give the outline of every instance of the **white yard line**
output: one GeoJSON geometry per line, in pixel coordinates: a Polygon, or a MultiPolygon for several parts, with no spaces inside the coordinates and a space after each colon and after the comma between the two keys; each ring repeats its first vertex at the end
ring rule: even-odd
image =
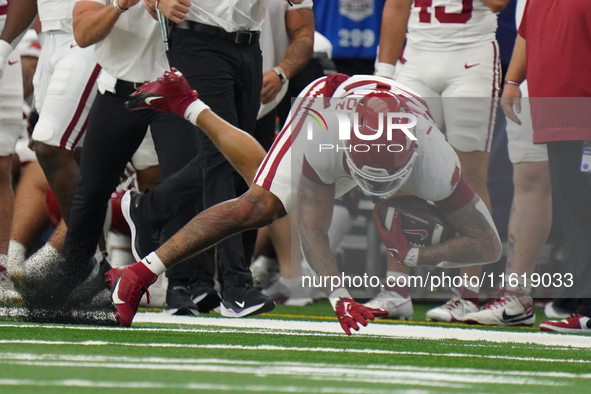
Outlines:
{"type": "MultiPolygon", "coordinates": [[[[367,367],[347,365],[336,365],[316,363],[248,362],[243,364],[235,361],[209,359],[199,363],[175,362],[165,362],[161,358],[160,362],[146,361],[139,358],[114,358],[108,360],[101,356],[77,356],[27,355],[4,354],[0,364],[17,365],[32,367],[75,368],[104,368],[122,370],[197,372],[206,373],[241,374],[261,376],[288,376],[311,381],[331,381],[397,385],[406,385],[432,387],[466,387],[463,385],[488,384],[543,386],[564,386],[572,383],[567,381],[558,381],[542,374],[516,375],[493,373],[488,373],[483,370],[442,370],[408,367],[403,369],[367,367]]],[[[571,379],[580,377],[572,373],[571,379]]]]}
{"type": "MultiPolygon", "coordinates": [[[[5,362],[22,361],[53,361],[113,363],[135,363],[193,365],[205,364],[209,365],[244,366],[253,366],[260,367],[264,366],[310,368],[335,368],[341,371],[352,369],[352,364],[287,361],[265,361],[234,359],[212,358],[184,358],[153,356],[149,357],[116,356],[98,355],[64,354],[45,353],[47,354],[0,352],[0,359],[5,362]]],[[[567,372],[544,371],[508,370],[497,370],[482,368],[466,368],[430,367],[407,365],[369,364],[361,367],[370,371],[399,371],[429,373],[479,374],[527,377],[546,377],[572,379],[591,379],[591,373],[580,374],[567,372]]]]}
{"type": "Polygon", "coordinates": [[[564,363],[591,364],[591,360],[575,359],[553,358],[524,357],[495,355],[488,355],[457,353],[440,353],[409,351],[398,351],[375,349],[336,348],[324,347],[293,347],[270,345],[242,345],[220,344],[197,344],[175,343],[141,343],[96,341],[92,340],[79,342],[67,341],[31,340],[0,340],[0,344],[50,345],[61,346],[67,345],[74,346],[86,346],[97,347],[101,346],[134,347],[163,348],[204,349],[229,350],[262,351],[280,351],[328,353],[368,354],[391,355],[400,355],[423,356],[482,359],[507,360],[533,362],[564,363]]]}
{"type": "MultiPolygon", "coordinates": [[[[375,336],[414,339],[432,339],[436,340],[453,339],[464,341],[479,341],[505,343],[531,343],[549,346],[567,346],[585,348],[591,348],[591,336],[573,335],[561,335],[539,332],[520,332],[447,327],[404,324],[370,324],[366,327],[362,327],[360,331],[362,334],[375,336]]],[[[254,328],[274,330],[299,331],[313,331],[327,333],[342,333],[342,329],[337,322],[315,322],[294,320],[260,319],[242,319],[201,317],[173,316],[157,313],[143,312],[136,315],[134,322],[139,323],[172,323],[203,326],[214,326],[236,328],[254,328]]]]}
{"type": "MultiPolygon", "coordinates": [[[[73,379],[63,380],[8,379],[0,379],[0,386],[27,387],[69,387],[92,388],[147,389],[157,389],[194,390],[199,391],[203,390],[216,391],[249,392],[265,392],[269,391],[276,392],[300,393],[305,392],[310,393],[363,394],[367,393],[367,388],[363,387],[354,388],[322,386],[324,387],[292,386],[246,385],[210,384],[198,383],[180,384],[142,381],[132,382],[111,382],[73,379]]],[[[378,394],[401,393],[407,393],[408,389],[389,389],[385,390],[377,389],[372,389],[372,393],[378,394]]],[[[414,391],[418,394],[426,394],[430,391],[422,390],[420,391],[414,391]]]]}
{"type": "MultiPolygon", "coordinates": [[[[360,333],[354,333],[358,335],[410,339],[452,340],[467,341],[481,341],[491,343],[511,343],[534,344],[546,346],[584,348],[591,349],[591,336],[544,333],[528,331],[524,332],[433,326],[405,324],[370,324],[366,327],[361,327],[360,333]]],[[[235,319],[231,318],[215,317],[172,316],[167,314],[155,312],[140,312],[135,316],[134,323],[168,324],[183,325],[199,327],[222,327],[222,329],[206,329],[201,332],[216,332],[220,331],[242,333],[261,333],[285,335],[311,335],[344,336],[342,330],[337,322],[328,322],[250,318],[235,319]],[[251,330],[263,330],[254,332],[251,330]]],[[[72,329],[125,330],[117,327],[82,327],[62,325],[40,326],[32,324],[22,324],[18,326],[55,327],[72,327],[72,329]]],[[[154,328],[136,328],[140,330],[152,331],[163,330],[181,331],[184,329],[154,328]]],[[[14,324],[0,324],[0,327],[16,326],[14,324]]],[[[8,308],[0,308],[0,315],[4,314],[2,310],[8,308]]]]}

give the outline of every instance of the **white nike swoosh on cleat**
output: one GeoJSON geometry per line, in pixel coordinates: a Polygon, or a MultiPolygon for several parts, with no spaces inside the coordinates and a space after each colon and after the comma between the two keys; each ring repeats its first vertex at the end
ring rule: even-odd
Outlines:
{"type": "Polygon", "coordinates": [[[157,97],[148,97],[144,99],[144,101],[147,105],[151,105],[151,102],[154,100],[160,99],[164,97],[165,96],[159,96],[157,97]]]}
{"type": "Polygon", "coordinates": [[[118,279],[117,280],[116,285],[113,292],[112,297],[113,303],[116,304],[125,304],[125,302],[120,299],[118,295],[120,282],[120,278],[118,279]]]}
{"type": "Polygon", "coordinates": [[[245,304],[245,302],[244,301],[240,302],[236,301],[234,302],[241,308],[243,308],[245,304]]]}

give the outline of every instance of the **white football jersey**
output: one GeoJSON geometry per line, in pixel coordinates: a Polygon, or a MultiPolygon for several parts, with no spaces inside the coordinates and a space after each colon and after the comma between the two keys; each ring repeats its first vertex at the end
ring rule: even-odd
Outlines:
{"type": "Polygon", "coordinates": [[[408,26],[407,43],[419,49],[442,51],[464,48],[474,45],[478,45],[484,42],[489,43],[495,40],[495,34],[497,27],[497,16],[480,0],[415,0],[412,5],[408,26]]]}
{"type": "Polygon", "coordinates": [[[38,0],[37,3],[39,17],[41,22],[42,32],[57,31],[61,31],[69,33],[73,31],[72,26],[72,16],[75,0],[38,0]]]}
{"type": "MultiPolygon", "coordinates": [[[[377,85],[390,85],[390,91],[397,95],[407,97],[409,109],[417,116],[418,120],[415,130],[418,141],[418,156],[413,165],[412,173],[401,190],[430,201],[440,201],[448,197],[453,191],[459,179],[460,165],[457,155],[433,122],[423,101],[409,88],[390,79],[370,76],[353,76],[341,84],[334,92],[328,108],[323,109],[323,100],[315,101],[321,105],[315,107],[324,113],[336,108],[353,108],[358,99],[374,91],[377,85]]],[[[318,129],[313,131],[313,139],[305,142],[304,156],[321,181],[326,184],[335,184],[337,198],[356,186],[355,182],[350,176],[346,167],[344,149],[319,149],[319,144],[342,146],[342,142],[338,138],[338,122],[336,116],[325,116],[327,123],[327,130],[318,129]]],[[[297,139],[308,139],[305,127],[298,134],[297,139]]],[[[314,122],[310,122],[314,127],[319,126],[314,122]]]]}

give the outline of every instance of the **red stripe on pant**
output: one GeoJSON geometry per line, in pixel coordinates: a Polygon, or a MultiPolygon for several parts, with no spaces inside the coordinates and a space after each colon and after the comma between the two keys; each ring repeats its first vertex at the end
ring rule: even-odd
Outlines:
{"type": "MultiPolygon", "coordinates": [[[[66,129],[64,133],[60,142],[60,147],[68,149],[73,149],[76,145],[74,144],[70,147],[67,146],[70,137],[79,121],[86,104],[91,93],[101,69],[101,66],[97,64],[94,69],[86,85],[81,98],[79,102],[78,106],[70,123],[66,129]]],[[[80,130],[79,135],[75,138],[76,143],[80,140],[83,130],[80,130]]]]}
{"type": "Polygon", "coordinates": [[[492,97],[491,106],[490,110],[489,119],[489,124],[487,138],[484,149],[485,152],[491,151],[489,145],[492,141],[490,140],[494,133],[494,129],[496,114],[496,110],[495,112],[499,89],[497,85],[499,81],[500,67],[499,61],[498,48],[497,43],[493,41],[494,56],[493,63],[493,74],[492,97]]]}
{"type": "MultiPolygon", "coordinates": [[[[273,162],[269,171],[263,183],[263,188],[269,189],[276,172],[279,164],[285,154],[291,145],[291,140],[297,136],[299,129],[297,129],[295,135],[289,135],[289,141],[284,142],[276,156],[273,158],[273,162]]],[[[301,109],[306,98],[301,99],[297,109],[293,114],[288,123],[284,126],[281,134],[275,140],[271,148],[267,154],[260,168],[255,177],[254,183],[256,184],[260,176],[267,166],[269,160],[273,155],[278,147],[283,133],[286,133],[292,122],[294,117],[301,109]]],[[[325,82],[326,78],[323,78],[315,83],[309,90],[310,91],[319,86],[320,84],[325,82]]]]}

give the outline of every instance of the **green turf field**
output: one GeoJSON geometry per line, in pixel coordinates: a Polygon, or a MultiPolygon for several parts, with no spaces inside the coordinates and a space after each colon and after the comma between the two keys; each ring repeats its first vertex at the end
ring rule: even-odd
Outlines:
{"type": "MultiPolygon", "coordinates": [[[[327,302],[323,300],[312,307],[300,308],[279,306],[276,310],[257,319],[223,319],[213,313],[210,317],[188,318],[171,323],[161,322],[162,314],[156,311],[138,315],[138,321],[148,321],[154,316],[158,322],[135,323],[131,329],[97,326],[42,324],[18,321],[0,321],[0,393],[126,393],[130,392],[181,393],[193,391],[224,392],[389,393],[395,392],[426,393],[468,392],[473,393],[554,393],[587,392],[591,377],[591,338],[568,335],[541,334],[536,329],[524,328],[490,330],[458,324],[451,327],[417,321],[410,324],[383,321],[370,326],[383,334],[344,336],[327,302]],[[475,335],[481,340],[469,339],[475,335]]],[[[415,319],[420,320],[428,306],[416,306],[415,319]]]]}

